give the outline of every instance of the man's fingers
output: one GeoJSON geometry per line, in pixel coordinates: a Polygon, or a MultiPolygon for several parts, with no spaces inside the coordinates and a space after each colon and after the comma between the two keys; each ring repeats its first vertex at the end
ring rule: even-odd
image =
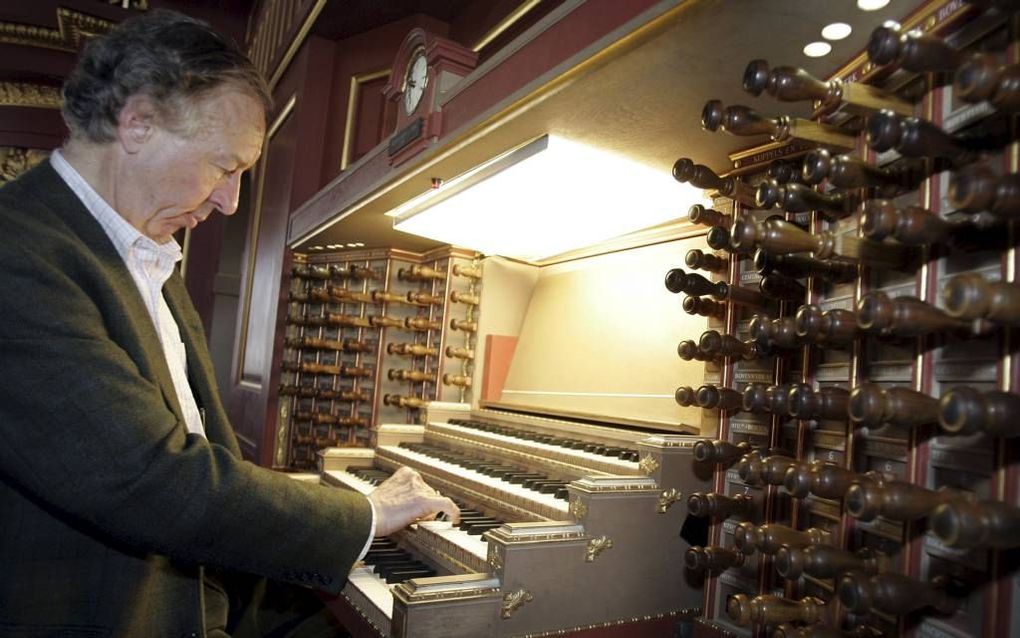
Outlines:
{"type": "Polygon", "coordinates": [[[429,517],[433,517],[441,512],[446,514],[448,521],[455,525],[460,522],[460,510],[450,498],[438,496],[428,499],[429,517]]]}

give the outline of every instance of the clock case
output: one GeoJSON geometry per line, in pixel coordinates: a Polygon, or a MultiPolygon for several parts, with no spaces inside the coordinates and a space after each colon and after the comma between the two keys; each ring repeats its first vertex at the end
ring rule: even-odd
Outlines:
{"type": "Polygon", "coordinates": [[[397,52],[389,80],[383,90],[386,100],[392,103],[397,113],[395,131],[389,141],[388,155],[392,166],[399,165],[428,147],[442,132],[441,96],[477,66],[477,53],[451,40],[441,37],[417,27],[408,33],[397,52]],[[408,70],[419,50],[423,50],[427,63],[427,81],[422,98],[413,112],[406,113],[403,105],[404,85],[408,70]]]}

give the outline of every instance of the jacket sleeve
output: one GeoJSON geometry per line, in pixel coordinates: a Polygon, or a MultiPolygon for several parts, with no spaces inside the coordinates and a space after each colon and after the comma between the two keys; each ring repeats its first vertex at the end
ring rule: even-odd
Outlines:
{"type": "Polygon", "coordinates": [[[110,336],[117,308],[91,255],[67,256],[34,249],[30,242],[9,241],[0,249],[0,350],[0,478],[48,508],[66,524],[83,527],[111,544],[137,552],[165,555],[175,560],[246,572],[337,593],[366,541],[371,523],[371,509],[366,497],[353,492],[305,483],[238,459],[229,449],[185,432],[157,385],[147,379],[124,345],[110,336]]]}

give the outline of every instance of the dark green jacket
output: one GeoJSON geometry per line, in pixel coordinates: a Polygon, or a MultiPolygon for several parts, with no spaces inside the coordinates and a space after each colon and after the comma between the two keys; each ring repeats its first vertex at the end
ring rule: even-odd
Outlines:
{"type": "Polygon", "coordinates": [[[104,231],[47,162],[0,190],[0,637],[67,636],[153,638],[203,635],[202,566],[262,576],[337,593],[367,538],[371,510],[364,496],[296,481],[242,460],[216,388],[200,322],[176,273],[164,288],[187,350],[189,374],[199,405],[205,409],[207,439],[187,433],[159,340],[133,279],[104,231]]]}

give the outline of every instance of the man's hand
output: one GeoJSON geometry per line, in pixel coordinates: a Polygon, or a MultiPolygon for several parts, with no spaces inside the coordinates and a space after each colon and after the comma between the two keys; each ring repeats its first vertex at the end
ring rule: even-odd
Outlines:
{"type": "Polygon", "coordinates": [[[416,521],[434,518],[440,512],[445,513],[451,522],[458,523],[460,518],[459,508],[449,498],[441,496],[438,492],[426,484],[418,472],[408,467],[401,467],[389,478],[382,483],[367,496],[375,508],[375,536],[386,536],[416,521]]]}

